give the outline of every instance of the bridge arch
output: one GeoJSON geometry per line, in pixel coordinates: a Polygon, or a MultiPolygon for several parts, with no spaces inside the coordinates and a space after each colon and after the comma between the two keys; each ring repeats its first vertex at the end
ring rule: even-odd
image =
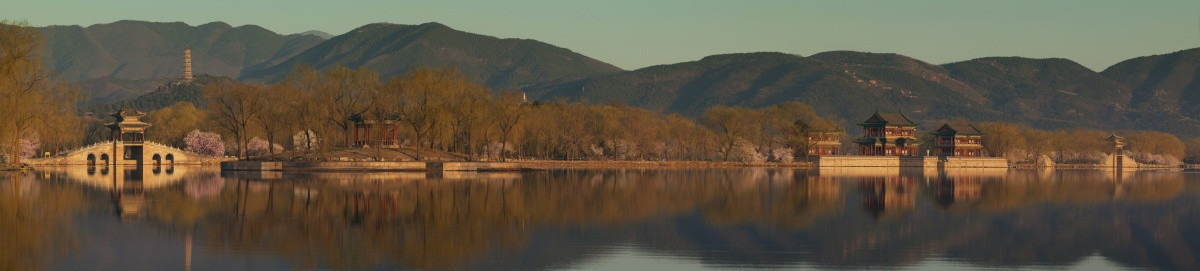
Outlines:
{"type": "Polygon", "coordinates": [[[108,165],[110,165],[110,156],[109,158],[108,154],[101,154],[100,158],[100,162],[101,160],[107,168],[108,165]]]}
{"type": "Polygon", "coordinates": [[[151,157],[151,159],[153,162],[153,166],[157,167],[162,165],[162,157],[160,154],[156,153],[151,157]]]}
{"type": "Polygon", "coordinates": [[[92,167],[96,166],[97,158],[95,154],[93,153],[89,153],[86,158],[86,162],[87,166],[92,167]]]}
{"type": "Polygon", "coordinates": [[[175,158],[173,154],[172,153],[168,153],[167,155],[166,153],[165,159],[167,163],[168,164],[173,166],[175,163],[175,158]]]}

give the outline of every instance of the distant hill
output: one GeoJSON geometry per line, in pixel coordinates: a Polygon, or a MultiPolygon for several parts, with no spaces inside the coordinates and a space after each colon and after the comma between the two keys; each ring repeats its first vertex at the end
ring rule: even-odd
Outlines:
{"type": "Polygon", "coordinates": [[[272,83],[282,79],[298,65],[309,65],[318,69],[339,65],[372,68],[386,77],[401,74],[418,67],[438,68],[452,67],[480,82],[495,88],[519,87],[540,83],[572,80],[596,75],[620,72],[619,68],[559,47],[529,39],[504,39],[458,31],[437,23],[429,23],[418,25],[370,24],[335,37],[319,30],[289,35],[281,35],[254,25],[233,27],[222,22],[191,26],[181,22],[165,23],[134,21],[119,21],[113,23],[88,26],[52,26],[37,28],[43,35],[47,46],[44,57],[45,67],[63,80],[75,82],[96,99],[88,99],[84,104],[108,103],[150,92],[156,87],[134,82],[151,79],[159,85],[182,75],[182,52],[185,47],[191,47],[194,73],[272,83]]]}
{"type": "Polygon", "coordinates": [[[1200,136],[1200,48],[1126,60],[1098,73],[1067,59],[1034,59],[1015,57],[989,57],[938,65],[896,54],[833,51],[804,56],[769,52],[714,55],[698,60],[626,71],[567,49],[528,39],[505,39],[459,31],[438,23],[412,25],[373,23],[333,37],[319,30],[284,36],[253,25],[234,27],[218,22],[195,26],[182,23],[118,22],[88,26],[54,26],[39,28],[46,40],[45,66],[61,78],[81,86],[89,98],[81,103],[97,110],[126,105],[149,111],[178,101],[198,99],[198,88],[188,84],[167,83],[181,74],[181,50],[192,47],[195,72],[208,80],[241,80],[271,83],[279,81],[301,64],[321,69],[337,65],[373,69],[386,78],[420,67],[451,67],[492,88],[520,88],[535,99],[625,103],[654,110],[696,116],[713,105],[762,107],[790,101],[803,101],[853,131],[855,122],[875,111],[902,111],[925,124],[960,117],[976,121],[1004,121],[1025,123],[1044,128],[1153,129],[1190,137],[1200,136]]]}
{"type": "Polygon", "coordinates": [[[133,99],[144,94],[151,92],[172,80],[167,78],[158,78],[135,80],[113,78],[111,77],[103,77],[74,82],[74,84],[84,91],[83,100],[79,102],[85,106],[97,104],[118,102],[133,99]]]}
{"type": "Polygon", "coordinates": [[[209,85],[233,82],[233,79],[226,77],[220,77],[204,75],[200,75],[195,77],[194,81],[190,83],[175,81],[171,81],[158,87],[153,91],[144,94],[132,99],[115,102],[94,104],[85,108],[84,112],[89,112],[94,115],[98,114],[102,115],[110,113],[123,108],[130,108],[146,112],[166,107],[181,101],[189,102],[201,107],[205,104],[203,101],[203,87],[209,85]]]}
{"type": "Polygon", "coordinates": [[[1107,129],[1155,129],[1188,136],[1200,136],[1200,107],[1195,106],[1200,100],[1197,65],[1200,61],[1200,51],[1192,50],[1169,55],[1134,59],[1137,65],[1121,63],[1100,74],[1069,60],[1004,57],[983,58],[942,65],[933,65],[901,55],[840,51],[821,53],[806,57],[781,53],[759,53],[716,55],[696,61],[658,66],[566,82],[535,85],[523,89],[538,100],[585,100],[595,102],[619,102],[665,112],[676,112],[696,117],[713,104],[759,107],[790,101],[807,102],[821,113],[842,120],[841,124],[853,130],[853,124],[874,111],[902,111],[914,118],[928,123],[961,117],[976,121],[1004,121],[1025,123],[1044,128],[1089,127],[1107,129]]]}
{"type": "Polygon", "coordinates": [[[132,80],[155,78],[176,78],[182,75],[183,48],[188,47],[192,49],[194,73],[233,77],[241,73],[243,68],[256,64],[289,57],[318,43],[324,39],[313,35],[281,35],[255,25],[233,27],[222,22],[215,22],[192,27],[182,22],[166,23],[135,21],[119,21],[114,23],[85,26],[51,26],[38,28],[47,43],[44,62],[48,69],[66,81],[75,81],[105,77],[132,80]]]}
{"type": "Polygon", "coordinates": [[[983,92],[991,107],[1006,114],[1031,119],[1053,119],[1074,122],[1083,126],[1111,128],[1131,128],[1128,124],[1131,111],[1127,109],[1130,93],[1129,88],[1123,87],[1112,80],[1075,62],[1064,59],[1034,59],[1014,57],[988,57],[943,65],[956,80],[962,81],[983,92]]]}
{"type": "Polygon", "coordinates": [[[418,25],[405,25],[378,23],[363,26],[320,43],[278,64],[247,69],[239,79],[266,82],[274,82],[282,79],[299,65],[307,65],[319,69],[342,65],[352,68],[364,67],[378,71],[384,78],[404,73],[415,68],[452,67],[483,84],[496,88],[518,87],[547,82],[571,80],[592,76],[620,72],[619,68],[569,50],[534,40],[522,39],[503,39],[459,31],[438,23],[429,23],[418,25]]]}
{"type": "Polygon", "coordinates": [[[709,56],[698,61],[650,67],[632,71],[563,83],[534,86],[524,89],[539,100],[566,99],[624,103],[666,112],[677,112],[691,116],[697,116],[713,105],[733,105],[751,107],[762,107],[789,101],[801,101],[811,105],[823,114],[855,122],[875,111],[902,111],[923,118],[945,118],[965,114],[975,118],[1000,119],[1005,117],[985,107],[974,90],[950,79],[942,68],[901,56],[839,52],[807,57],[781,53],[752,53],[709,56]],[[876,58],[870,61],[862,57],[876,58]]]}
{"type": "Polygon", "coordinates": [[[311,35],[319,37],[323,39],[328,39],[333,37],[333,35],[323,31],[315,30],[312,30],[304,32],[297,34],[302,35],[311,35]]]}

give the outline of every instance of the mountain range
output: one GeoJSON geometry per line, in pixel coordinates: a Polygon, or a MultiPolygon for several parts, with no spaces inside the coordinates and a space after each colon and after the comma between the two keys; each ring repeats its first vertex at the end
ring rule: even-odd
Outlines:
{"type": "Polygon", "coordinates": [[[263,83],[277,82],[301,64],[319,69],[338,65],[375,70],[387,78],[419,67],[453,67],[488,87],[522,89],[533,99],[622,103],[694,117],[713,105],[760,107],[791,101],[803,101],[847,128],[874,111],[900,111],[926,124],[960,117],[976,121],[1003,121],[1024,123],[1043,128],[1152,129],[1192,138],[1200,134],[1200,48],[1125,60],[1098,73],[1068,59],[1035,59],[1016,57],[988,57],[937,65],[898,54],[834,51],[805,56],[773,52],[742,53],[715,55],[693,61],[647,67],[628,71],[564,48],[529,39],[504,39],[456,30],[438,23],[407,25],[380,23],[366,25],[333,37],[318,30],[284,36],[254,25],[233,27],[220,21],[192,27],[183,23],[122,21],[88,26],[52,26],[39,28],[46,40],[45,65],[62,79],[79,83],[93,97],[87,103],[117,104],[150,93],[182,72],[182,49],[191,47],[195,73],[263,83]]]}
{"type": "Polygon", "coordinates": [[[183,52],[185,48],[191,48],[194,73],[236,77],[246,68],[258,64],[288,58],[324,40],[316,35],[280,35],[259,26],[249,25],[234,27],[222,22],[214,22],[192,27],[182,22],[164,23],[133,21],[118,21],[113,23],[88,26],[52,26],[39,28],[46,44],[43,60],[48,69],[56,73],[61,79],[73,81],[107,77],[118,79],[136,80],[156,78],[175,78],[181,76],[183,67],[183,52]]]}

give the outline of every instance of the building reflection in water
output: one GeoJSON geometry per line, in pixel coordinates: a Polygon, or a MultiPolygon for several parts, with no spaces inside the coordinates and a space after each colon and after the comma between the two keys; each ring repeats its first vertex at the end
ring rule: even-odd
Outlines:
{"type": "Polygon", "coordinates": [[[139,171],[96,168],[50,171],[96,191],[108,192],[115,213],[126,221],[141,221],[179,234],[186,247],[186,266],[219,264],[203,261],[227,253],[250,251],[278,256],[295,267],[348,269],[409,267],[439,269],[535,269],[564,267],[608,254],[595,248],[634,245],[650,251],[727,266],[765,266],[803,263],[836,267],[902,265],[944,255],[959,255],[952,259],[975,264],[1038,265],[1048,260],[1060,265],[1100,251],[1133,266],[1190,266],[1180,259],[1160,260],[1139,255],[1140,243],[1176,245],[1142,237],[1113,235],[1150,222],[1176,224],[1153,227],[1158,235],[1180,235],[1179,230],[1200,227],[1189,220],[1169,219],[1190,213],[1189,208],[1113,208],[1126,200],[1164,204],[1186,198],[1185,204],[1196,204],[1196,186],[1177,173],[1108,176],[1101,172],[1059,172],[963,170],[915,170],[821,171],[762,169],[712,170],[558,170],[520,173],[427,175],[423,173],[337,174],[219,174],[210,170],[182,167],[139,171]],[[1062,239],[1065,230],[1112,237],[1099,244],[1082,239],[1062,239]],[[1032,251],[1036,257],[1011,257],[998,260],[993,248],[1008,251],[1032,251]],[[1047,224],[1068,213],[1079,220],[1047,224]],[[534,262],[549,251],[559,260],[534,262]],[[928,207],[949,211],[928,217],[928,207]],[[1033,240],[1055,240],[1054,249],[1033,240]],[[1123,220],[1112,219],[1117,212],[1123,220]]]}
{"type": "Polygon", "coordinates": [[[909,212],[915,204],[916,195],[917,178],[910,176],[896,176],[894,177],[874,177],[864,178],[859,181],[859,187],[863,194],[862,204],[865,211],[873,217],[877,219],[893,218],[901,216],[909,212]]]}

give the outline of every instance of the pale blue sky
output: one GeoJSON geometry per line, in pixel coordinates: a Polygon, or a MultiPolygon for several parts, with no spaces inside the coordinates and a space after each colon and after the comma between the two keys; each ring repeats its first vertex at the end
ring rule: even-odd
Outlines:
{"type": "Polygon", "coordinates": [[[546,0],[481,1],[394,1],[374,0],[352,1],[277,0],[265,1],[231,0],[167,1],[121,0],[87,1],[44,0],[28,1],[0,0],[0,19],[26,20],[33,25],[88,25],[126,19],[154,21],[180,21],[195,25],[221,20],[233,25],[255,24],[285,34],[319,29],[336,35],[370,22],[413,24],[436,21],[460,30],[505,38],[531,38],[564,47],[626,69],[694,60],[713,54],[764,51],[777,51],[802,55],[834,50],[899,53],[937,64],[988,56],[1059,57],[1071,59],[1099,71],[1123,59],[1200,47],[1200,0],[1130,1],[1063,1],[1059,0],[951,1],[722,1],[679,0],[669,1],[586,1],[546,0]]]}

